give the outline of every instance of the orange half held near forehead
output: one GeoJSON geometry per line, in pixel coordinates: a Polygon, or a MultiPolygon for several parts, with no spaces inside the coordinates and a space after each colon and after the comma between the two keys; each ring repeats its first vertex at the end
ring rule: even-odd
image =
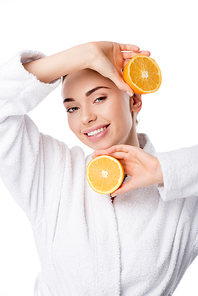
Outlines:
{"type": "Polygon", "coordinates": [[[124,81],[128,84],[135,93],[139,94],[143,94],[152,93],[158,90],[162,82],[162,76],[161,71],[157,63],[151,58],[147,56],[143,55],[137,55],[131,59],[124,68],[123,73],[123,77],[124,81]]]}
{"type": "Polygon", "coordinates": [[[111,156],[106,155],[102,155],[94,158],[89,162],[87,166],[86,173],[87,180],[91,188],[98,193],[103,194],[109,194],[113,192],[120,187],[123,181],[124,177],[124,170],[122,165],[120,161],[115,158],[111,156]]]}

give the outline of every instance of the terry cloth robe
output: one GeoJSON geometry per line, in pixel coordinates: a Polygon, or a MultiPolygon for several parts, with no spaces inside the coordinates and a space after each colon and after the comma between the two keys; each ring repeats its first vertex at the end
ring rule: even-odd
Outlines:
{"type": "Polygon", "coordinates": [[[158,157],[162,167],[164,179],[164,184],[133,190],[114,199],[113,204],[109,195],[100,195],[93,191],[88,185],[85,174],[86,166],[92,155],[85,157],[81,148],[77,147],[69,149],[66,144],[40,132],[27,114],[31,110],[35,107],[58,85],[59,81],[49,84],[41,83],[36,77],[25,70],[21,63],[41,58],[42,54],[35,52],[25,51],[19,53],[0,67],[0,175],[10,193],[19,205],[25,212],[31,224],[41,264],[42,270],[38,278],[36,295],[49,296],[149,296],[171,295],[188,267],[197,255],[198,251],[198,146],[165,153],[157,154],[148,137],[143,134],[139,134],[140,147],[149,153],[158,157]]]}

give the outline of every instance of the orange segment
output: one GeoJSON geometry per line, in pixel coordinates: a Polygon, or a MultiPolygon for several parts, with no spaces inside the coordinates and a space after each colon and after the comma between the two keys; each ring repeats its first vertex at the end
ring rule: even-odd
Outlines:
{"type": "Polygon", "coordinates": [[[158,90],[161,84],[162,80],[162,76],[161,71],[157,63],[151,58],[147,56],[141,55],[137,55],[130,60],[124,68],[123,74],[123,78],[126,83],[130,86],[135,93],[140,94],[152,93],[158,90]]]}
{"type": "Polygon", "coordinates": [[[109,194],[113,192],[117,189],[119,188],[123,181],[124,177],[124,170],[122,165],[120,161],[113,157],[106,155],[102,155],[94,158],[88,163],[86,173],[87,180],[91,188],[98,193],[103,194],[109,194]]]}

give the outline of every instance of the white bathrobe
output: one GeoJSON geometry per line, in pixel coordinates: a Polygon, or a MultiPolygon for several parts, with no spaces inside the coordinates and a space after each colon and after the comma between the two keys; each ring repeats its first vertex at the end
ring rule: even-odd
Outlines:
{"type": "Polygon", "coordinates": [[[158,157],[162,167],[164,178],[164,185],[155,186],[134,190],[117,197],[112,203],[109,195],[101,195],[94,192],[88,185],[85,175],[86,165],[92,156],[85,157],[81,148],[75,147],[70,150],[66,144],[40,133],[34,123],[26,114],[35,107],[58,85],[59,81],[49,84],[40,83],[36,77],[25,70],[21,63],[40,58],[42,54],[28,51],[18,54],[0,67],[0,175],[14,199],[25,212],[31,224],[42,268],[38,281],[38,292],[34,295],[51,296],[147,296],[172,295],[184,273],[198,253],[198,146],[165,153],[156,154],[154,148],[146,135],[140,134],[139,139],[142,149],[158,157]]]}

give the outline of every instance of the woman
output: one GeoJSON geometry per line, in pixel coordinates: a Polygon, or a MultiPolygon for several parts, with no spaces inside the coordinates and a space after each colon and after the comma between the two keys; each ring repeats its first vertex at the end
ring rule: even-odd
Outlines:
{"type": "Polygon", "coordinates": [[[141,52],[138,47],[130,45],[122,45],[110,42],[96,42],[78,46],[50,57],[43,57],[40,53],[26,52],[20,53],[1,67],[0,72],[1,83],[0,88],[1,97],[0,104],[0,175],[13,196],[26,213],[31,223],[42,267],[42,271],[37,280],[35,295],[49,296],[56,295],[171,295],[175,289],[185,271],[197,254],[197,234],[198,230],[197,205],[198,187],[196,182],[198,173],[198,146],[168,153],[157,154],[147,135],[137,135],[135,127],[136,114],[141,108],[141,96],[132,94],[132,90],[122,81],[121,71],[127,60],[138,53],[150,55],[149,51],[141,52]],[[86,166],[92,155],[85,158],[82,149],[78,147],[70,149],[63,143],[39,132],[36,126],[26,114],[50,93],[59,83],[59,78],[65,76],[62,90],[64,106],[67,110],[69,127],[81,141],[95,150],[95,154],[108,153],[120,159],[124,165],[127,177],[123,186],[114,193],[115,199],[95,193],[88,185],[85,176],[86,166]]]}

